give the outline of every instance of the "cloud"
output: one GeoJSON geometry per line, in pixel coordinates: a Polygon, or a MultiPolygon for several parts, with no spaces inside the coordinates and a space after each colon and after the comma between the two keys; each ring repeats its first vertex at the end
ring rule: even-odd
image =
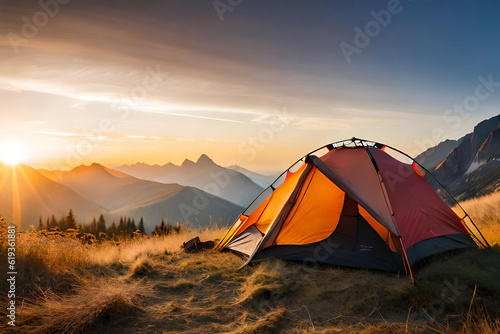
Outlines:
{"type": "Polygon", "coordinates": [[[157,136],[139,135],[128,135],[124,137],[118,137],[119,139],[124,140],[130,140],[128,139],[135,140],[157,140],[175,142],[179,142],[194,141],[194,139],[190,138],[173,138],[157,136]]]}
{"type": "Polygon", "coordinates": [[[304,130],[309,131],[342,131],[351,129],[351,121],[347,121],[343,119],[335,119],[317,118],[313,118],[306,117],[294,119],[291,123],[290,126],[296,129],[304,130]]]}
{"type": "Polygon", "coordinates": [[[84,135],[76,133],[66,132],[48,131],[44,131],[38,130],[40,131],[33,131],[33,133],[51,136],[60,137],[86,137],[86,135],[84,135]]]}
{"type": "Polygon", "coordinates": [[[124,89],[117,89],[117,87],[109,86],[107,90],[93,91],[86,90],[80,91],[74,85],[68,86],[62,83],[47,83],[42,81],[32,80],[22,80],[5,77],[0,80],[0,84],[4,83],[4,87],[9,87],[9,90],[41,93],[69,98],[77,101],[70,106],[76,109],[88,109],[86,103],[89,102],[98,102],[108,104],[111,110],[113,105],[119,105],[133,111],[172,116],[192,118],[216,121],[238,123],[246,123],[246,121],[234,118],[222,117],[216,115],[220,114],[234,114],[237,116],[243,114],[254,114],[253,111],[243,109],[214,106],[177,104],[155,98],[135,99],[129,91],[129,94],[123,94],[124,89]]]}
{"type": "Polygon", "coordinates": [[[165,115],[183,117],[199,119],[217,121],[225,122],[238,123],[246,123],[245,121],[241,121],[232,119],[226,119],[222,118],[210,117],[198,115],[194,115],[178,113],[162,111],[145,110],[141,110],[141,111],[149,113],[165,115]]]}
{"type": "MultiPolygon", "coordinates": [[[[187,33],[199,36],[195,43],[179,36],[171,27],[180,23],[156,20],[130,12],[117,16],[105,11],[79,13],[66,6],[57,19],[50,22],[41,34],[34,38],[18,57],[7,57],[0,69],[4,75],[0,87],[21,91],[30,91],[62,96],[77,100],[71,107],[82,108],[89,102],[113,103],[118,96],[129,98],[133,88],[142,83],[146,67],[159,65],[162,70],[169,73],[168,79],[157,89],[148,93],[147,99],[133,110],[179,117],[223,122],[246,123],[251,116],[270,114],[270,109],[278,103],[304,107],[311,106],[321,100],[334,100],[331,95],[340,94],[341,90],[363,89],[354,82],[343,79],[329,79],[329,84],[310,75],[300,74],[300,67],[290,68],[280,61],[270,63],[256,55],[256,45],[229,34],[222,36],[224,41],[238,42],[241,50],[235,50],[223,42],[208,43],[199,30],[189,27],[187,33]],[[226,52],[231,50],[241,55],[241,60],[226,52]],[[333,82],[335,90],[333,94],[328,88],[333,82]],[[187,106],[185,101],[197,101],[187,106]]],[[[19,14],[6,16],[6,21],[19,23],[19,14]]],[[[321,114],[321,108],[308,108],[317,114],[321,114]]],[[[215,24],[211,29],[220,29],[215,24]]],[[[0,51],[0,56],[9,53],[0,51]]]]}
{"type": "Polygon", "coordinates": [[[72,108],[81,109],[87,109],[85,103],[79,102],[76,103],[71,105],[72,108]]]}

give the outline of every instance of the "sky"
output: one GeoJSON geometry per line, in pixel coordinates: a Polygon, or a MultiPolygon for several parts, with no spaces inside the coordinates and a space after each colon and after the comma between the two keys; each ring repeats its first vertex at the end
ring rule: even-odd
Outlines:
{"type": "Polygon", "coordinates": [[[445,139],[456,139],[471,131],[479,121],[499,114],[500,106],[500,4],[496,2],[456,1],[346,1],[220,0],[118,1],[74,0],[0,1],[0,145],[23,145],[26,149],[25,163],[38,168],[69,169],[78,165],[98,162],[111,167],[140,161],[153,164],[180,163],[187,158],[195,161],[203,152],[222,165],[237,164],[261,172],[282,170],[306,153],[326,144],[355,136],[388,144],[415,155],[445,139]]]}

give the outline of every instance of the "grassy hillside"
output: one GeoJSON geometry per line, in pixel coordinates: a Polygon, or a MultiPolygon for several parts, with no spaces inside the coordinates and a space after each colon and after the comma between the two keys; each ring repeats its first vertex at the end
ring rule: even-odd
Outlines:
{"type": "MultiPolygon", "coordinates": [[[[124,240],[119,243],[109,241],[97,244],[83,244],[77,240],[58,236],[45,237],[35,232],[20,234],[17,239],[18,303],[23,305],[17,310],[17,327],[6,328],[4,313],[0,332],[7,333],[283,333],[498,333],[500,329],[500,280],[500,248],[473,250],[439,259],[416,273],[417,286],[413,285],[409,277],[394,274],[323,266],[313,267],[271,259],[238,270],[244,259],[234,254],[208,251],[192,254],[180,251],[181,243],[199,234],[202,240],[218,239],[225,231],[216,228],[199,233],[189,232],[179,235],[124,240]]],[[[498,236],[500,198],[498,194],[463,204],[487,236],[498,236]]],[[[8,291],[2,276],[0,282],[1,291],[8,291]]],[[[2,305],[6,305],[6,296],[3,292],[0,296],[2,305]]]]}
{"type": "MultiPolygon", "coordinates": [[[[490,244],[500,244],[500,191],[481,197],[472,199],[461,202],[461,205],[464,209],[478,226],[481,231],[490,244]]],[[[462,212],[457,207],[453,208],[458,212],[462,212]]]]}

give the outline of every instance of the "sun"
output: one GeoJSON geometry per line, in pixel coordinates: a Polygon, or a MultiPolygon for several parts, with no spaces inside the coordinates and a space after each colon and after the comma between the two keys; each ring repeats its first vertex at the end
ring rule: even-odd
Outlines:
{"type": "Polygon", "coordinates": [[[15,166],[26,161],[28,157],[28,151],[27,146],[22,143],[18,142],[0,142],[0,160],[3,164],[11,166],[15,166]]]}

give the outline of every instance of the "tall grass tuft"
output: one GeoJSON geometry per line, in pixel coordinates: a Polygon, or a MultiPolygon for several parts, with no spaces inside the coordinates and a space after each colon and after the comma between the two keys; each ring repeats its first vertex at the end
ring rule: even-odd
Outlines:
{"type": "Polygon", "coordinates": [[[25,325],[25,333],[78,333],[84,330],[91,331],[99,325],[98,321],[112,321],[142,311],[137,305],[139,301],[139,287],[137,283],[132,284],[124,282],[110,281],[106,279],[97,279],[77,288],[71,294],[59,295],[49,292],[45,292],[42,298],[33,303],[29,303],[23,307],[23,321],[25,325]]]}

